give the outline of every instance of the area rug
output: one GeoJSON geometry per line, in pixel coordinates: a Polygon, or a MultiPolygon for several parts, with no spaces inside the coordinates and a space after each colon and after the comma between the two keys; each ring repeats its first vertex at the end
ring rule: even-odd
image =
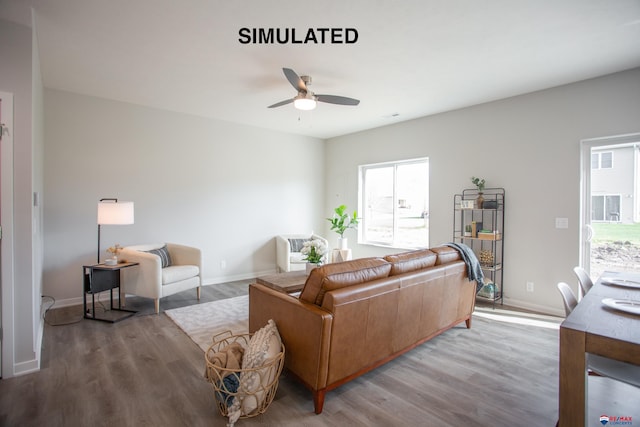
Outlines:
{"type": "Polygon", "coordinates": [[[173,309],[165,310],[165,314],[180,328],[205,352],[212,343],[212,337],[218,333],[230,330],[234,334],[248,333],[248,295],[241,296],[173,309]]]}

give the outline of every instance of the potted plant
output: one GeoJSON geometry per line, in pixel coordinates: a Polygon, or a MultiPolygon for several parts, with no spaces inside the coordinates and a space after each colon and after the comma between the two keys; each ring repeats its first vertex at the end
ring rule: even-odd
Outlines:
{"type": "Polygon", "coordinates": [[[472,233],[472,226],[469,224],[468,224],[465,226],[464,237],[471,237],[472,233]]]}
{"type": "Polygon", "coordinates": [[[476,198],[477,208],[482,210],[484,201],[483,195],[483,193],[485,186],[485,179],[477,178],[479,177],[475,177],[471,176],[471,182],[475,185],[476,185],[478,192],[478,197],[476,198]]]}
{"type": "Polygon", "coordinates": [[[300,252],[304,256],[303,259],[307,261],[307,270],[309,271],[314,268],[322,264],[328,251],[327,247],[323,240],[317,239],[312,239],[304,242],[303,247],[300,252]]]}
{"type": "Polygon", "coordinates": [[[347,249],[347,240],[344,236],[345,231],[349,229],[357,229],[359,219],[355,210],[351,216],[346,211],[346,205],[340,205],[334,209],[334,213],[332,217],[327,219],[331,224],[331,231],[335,231],[339,236],[339,246],[341,250],[347,249]]]}

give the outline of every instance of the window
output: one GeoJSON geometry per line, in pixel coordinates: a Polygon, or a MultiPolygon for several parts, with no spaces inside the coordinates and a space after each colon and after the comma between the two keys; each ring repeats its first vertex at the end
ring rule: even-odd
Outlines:
{"type": "Polygon", "coordinates": [[[592,206],[591,221],[620,221],[620,195],[594,195],[592,198],[592,206]]]}
{"type": "Polygon", "coordinates": [[[600,153],[600,168],[604,169],[607,168],[612,168],[613,154],[612,152],[602,152],[604,153],[600,153]]]}
{"type": "Polygon", "coordinates": [[[428,247],[429,239],[429,158],[360,166],[359,170],[360,180],[360,206],[359,210],[361,217],[360,235],[361,243],[389,246],[401,248],[417,248],[428,247]]]}
{"type": "Polygon", "coordinates": [[[593,152],[591,155],[591,169],[608,169],[613,167],[613,152],[609,151],[610,152],[593,152]]]}

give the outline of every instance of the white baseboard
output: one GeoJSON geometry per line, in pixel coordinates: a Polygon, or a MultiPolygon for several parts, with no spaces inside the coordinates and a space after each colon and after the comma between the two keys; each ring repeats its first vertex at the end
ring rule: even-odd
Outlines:
{"type": "Polygon", "coordinates": [[[203,278],[203,285],[206,286],[235,281],[245,280],[249,280],[258,277],[266,275],[275,274],[276,270],[274,269],[265,271],[248,273],[230,276],[221,276],[210,278],[203,278]]]}
{"type": "Polygon", "coordinates": [[[559,317],[565,317],[565,313],[564,309],[555,309],[545,305],[532,304],[532,303],[520,300],[505,297],[504,304],[513,307],[527,310],[559,317]]]}
{"type": "Polygon", "coordinates": [[[36,372],[40,370],[40,365],[38,358],[28,361],[21,362],[14,365],[14,376],[18,376],[36,372]]]}
{"type": "MultiPolygon", "coordinates": [[[[235,275],[213,277],[211,278],[203,278],[203,286],[208,286],[235,281],[248,280],[261,276],[276,273],[275,269],[265,271],[235,275]]],[[[59,308],[79,305],[83,304],[83,296],[64,299],[57,299],[55,302],[55,308],[59,308]]],[[[101,301],[109,301],[109,291],[106,291],[96,295],[96,300],[99,295],[101,301]]],[[[114,301],[119,300],[119,294],[117,291],[114,295],[114,301]]],[[[88,304],[90,300],[89,295],[87,298],[88,304]]]]}

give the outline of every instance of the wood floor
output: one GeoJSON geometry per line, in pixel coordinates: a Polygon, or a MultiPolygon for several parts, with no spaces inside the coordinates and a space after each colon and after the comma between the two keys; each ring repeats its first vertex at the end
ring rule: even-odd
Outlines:
{"type": "MultiPolygon", "coordinates": [[[[284,373],[275,399],[265,415],[238,421],[239,426],[554,426],[557,419],[558,369],[558,319],[478,308],[470,331],[461,325],[375,370],[327,394],[323,413],[315,416],[310,392],[284,373]],[[515,323],[524,318],[540,322],[535,326],[515,323]]],[[[140,311],[135,317],[113,324],[81,319],[81,306],[48,311],[44,335],[41,371],[32,374],[0,380],[0,426],[224,426],[226,421],[213,405],[212,387],[203,379],[204,354],[164,313],[153,315],[153,301],[139,298],[127,298],[127,306],[140,311]],[[62,327],[50,324],[73,322],[62,327]]],[[[590,396],[617,396],[616,406],[608,410],[624,411],[628,405],[638,402],[624,385],[604,383],[608,379],[598,379],[590,396]]],[[[204,287],[200,303],[246,294],[248,281],[204,287]]],[[[197,303],[194,290],[162,299],[161,310],[197,303]]],[[[607,412],[607,406],[594,407],[590,420],[596,425],[598,416],[607,412]]],[[[635,416],[640,422],[640,414],[618,412],[619,416],[635,416]]]]}

